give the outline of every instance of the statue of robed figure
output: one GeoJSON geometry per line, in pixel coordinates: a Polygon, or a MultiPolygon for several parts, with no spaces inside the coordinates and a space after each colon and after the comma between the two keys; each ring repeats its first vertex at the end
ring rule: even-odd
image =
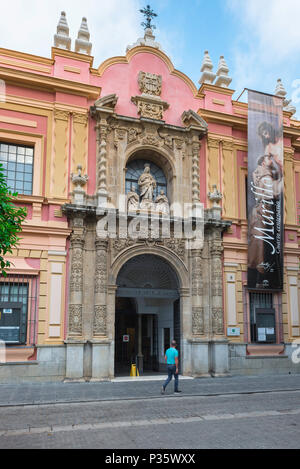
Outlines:
{"type": "Polygon", "coordinates": [[[149,164],[145,164],[144,171],[140,177],[138,181],[139,188],[140,190],[141,204],[140,203],[141,208],[151,209],[152,207],[154,190],[156,187],[156,182],[155,178],[151,175],[150,170],[150,166],[149,164]]]}

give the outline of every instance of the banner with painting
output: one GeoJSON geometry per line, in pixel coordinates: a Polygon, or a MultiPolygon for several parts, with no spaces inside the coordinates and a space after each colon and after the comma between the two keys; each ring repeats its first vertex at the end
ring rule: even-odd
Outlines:
{"type": "Polygon", "coordinates": [[[283,106],[282,99],[274,96],[248,90],[248,177],[247,200],[248,222],[248,287],[258,289],[281,290],[283,286],[283,241],[284,233],[283,218],[284,214],[283,207],[283,192],[284,188],[283,171],[283,106]]]}

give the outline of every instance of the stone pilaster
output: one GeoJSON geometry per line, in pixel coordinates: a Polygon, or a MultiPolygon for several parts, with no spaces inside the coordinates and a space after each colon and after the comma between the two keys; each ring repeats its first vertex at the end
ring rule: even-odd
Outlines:
{"type": "Polygon", "coordinates": [[[223,187],[222,191],[223,195],[223,216],[229,218],[236,218],[238,213],[238,206],[237,208],[238,201],[236,185],[235,183],[236,179],[236,150],[234,149],[234,145],[232,141],[223,140],[222,145],[222,157],[223,187]]]}
{"type": "Polygon", "coordinates": [[[210,243],[211,275],[211,330],[210,351],[211,363],[210,367],[212,376],[227,376],[229,372],[229,362],[228,341],[224,335],[224,321],[223,296],[222,256],[223,249],[221,233],[222,229],[218,227],[215,227],[212,232],[210,243]]]}
{"type": "Polygon", "coordinates": [[[221,232],[217,229],[213,234],[210,245],[211,269],[211,331],[213,336],[224,336],[224,323],[223,300],[223,288],[222,265],[222,258],[223,248],[222,243],[221,232]]]}
{"type": "Polygon", "coordinates": [[[107,256],[108,242],[97,238],[95,243],[96,251],[95,283],[95,297],[93,329],[93,337],[107,337],[107,256]]]}
{"type": "Polygon", "coordinates": [[[212,187],[215,185],[220,188],[220,178],[219,174],[220,172],[219,168],[220,164],[220,141],[219,139],[208,136],[207,140],[208,150],[208,176],[209,186],[212,187]]]}
{"type": "Polygon", "coordinates": [[[205,334],[204,319],[203,296],[203,275],[202,254],[202,250],[192,250],[192,314],[192,332],[193,336],[199,336],[205,334]]]}
{"type": "Polygon", "coordinates": [[[68,330],[66,344],[67,344],[66,359],[66,380],[84,380],[83,377],[84,372],[83,367],[83,352],[85,342],[83,338],[83,325],[82,314],[83,292],[83,252],[85,240],[84,234],[83,218],[78,217],[73,219],[73,232],[71,236],[71,257],[70,280],[68,330]]]}
{"type": "Polygon", "coordinates": [[[76,218],[73,223],[74,229],[71,238],[71,258],[70,281],[69,317],[68,326],[68,339],[82,337],[82,323],[83,279],[83,259],[84,237],[84,233],[83,220],[80,218],[76,218]]]}

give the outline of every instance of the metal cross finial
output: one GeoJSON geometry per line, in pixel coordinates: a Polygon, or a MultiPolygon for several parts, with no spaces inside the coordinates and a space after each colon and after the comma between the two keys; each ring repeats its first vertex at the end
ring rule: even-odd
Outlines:
{"type": "Polygon", "coordinates": [[[141,24],[144,28],[145,29],[149,28],[152,29],[156,29],[156,26],[151,24],[152,19],[155,17],[157,17],[157,15],[150,7],[150,5],[147,5],[147,7],[143,9],[140,10],[140,11],[146,18],[146,22],[142,22],[141,24]]]}

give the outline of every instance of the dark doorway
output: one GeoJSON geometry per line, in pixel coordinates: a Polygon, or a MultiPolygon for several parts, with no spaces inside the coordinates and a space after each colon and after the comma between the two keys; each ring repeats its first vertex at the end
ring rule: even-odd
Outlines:
{"type": "Polygon", "coordinates": [[[126,262],[119,272],[117,279],[115,329],[115,375],[129,376],[131,364],[136,364],[140,373],[165,372],[166,368],[164,357],[166,348],[170,347],[170,341],[174,338],[177,342],[180,355],[180,308],[179,283],[176,274],[168,262],[158,256],[144,254],[135,257],[126,262]]]}
{"type": "Polygon", "coordinates": [[[135,363],[137,352],[138,317],[136,313],[136,309],[134,300],[129,298],[116,298],[115,336],[115,374],[125,374],[129,375],[131,364],[135,363]]]}

